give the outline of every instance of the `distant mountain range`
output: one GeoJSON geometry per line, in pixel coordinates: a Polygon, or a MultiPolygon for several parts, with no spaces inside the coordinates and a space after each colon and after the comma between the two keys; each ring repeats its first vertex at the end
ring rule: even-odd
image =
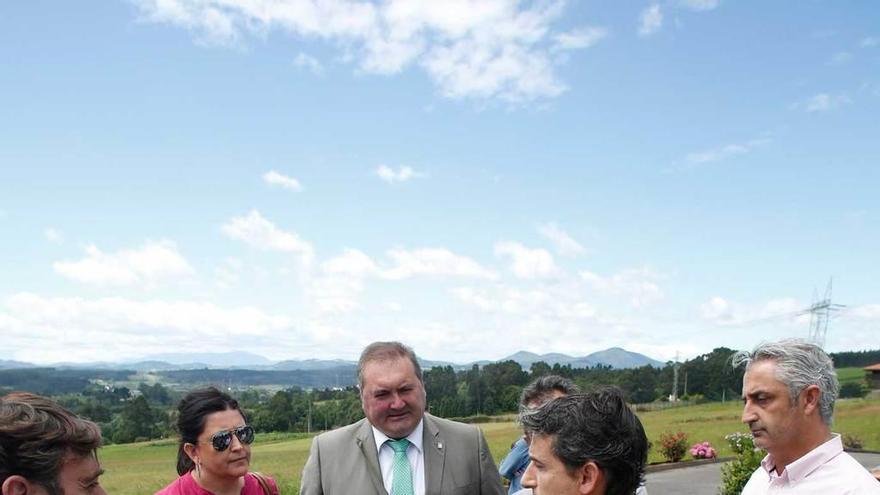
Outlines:
{"type": "MultiPolygon", "coordinates": [[[[245,352],[225,352],[221,353],[171,353],[148,356],[144,360],[128,362],[54,363],[43,367],[105,369],[126,369],[138,371],[160,371],[206,369],[240,369],[276,371],[290,371],[294,370],[317,371],[344,368],[349,369],[357,364],[356,361],[311,359],[274,362],[262,356],[245,352]]],[[[550,365],[569,365],[574,368],[592,367],[599,364],[619,369],[639,367],[647,365],[661,367],[666,364],[641,354],[615,347],[580,357],[575,357],[559,353],[537,354],[525,351],[520,351],[494,362],[513,360],[520,364],[524,370],[529,370],[533,363],[542,361],[550,365]]],[[[424,370],[437,366],[451,366],[456,369],[469,369],[475,364],[483,366],[494,361],[485,360],[461,364],[423,359],[419,361],[424,370]]],[[[7,360],[0,360],[0,369],[31,368],[38,366],[31,363],[7,360]]]]}

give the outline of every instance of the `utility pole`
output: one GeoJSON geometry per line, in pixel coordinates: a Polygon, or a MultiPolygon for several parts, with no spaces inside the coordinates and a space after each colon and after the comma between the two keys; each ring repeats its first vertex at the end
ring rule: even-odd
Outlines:
{"type": "Polygon", "coordinates": [[[677,350],[673,369],[673,384],[672,393],[670,397],[670,402],[676,402],[677,400],[678,383],[679,367],[679,354],[677,350]]]}

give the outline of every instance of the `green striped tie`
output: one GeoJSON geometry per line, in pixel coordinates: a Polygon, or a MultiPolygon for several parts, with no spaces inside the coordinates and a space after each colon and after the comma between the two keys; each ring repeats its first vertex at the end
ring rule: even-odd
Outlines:
{"type": "Polygon", "coordinates": [[[392,488],[391,495],[414,495],[414,491],[411,467],[406,454],[407,449],[410,444],[409,440],[405,439],[399,440],[388,440],[387,443],[393,449],[394,453],[392,468],[392,488]]]}

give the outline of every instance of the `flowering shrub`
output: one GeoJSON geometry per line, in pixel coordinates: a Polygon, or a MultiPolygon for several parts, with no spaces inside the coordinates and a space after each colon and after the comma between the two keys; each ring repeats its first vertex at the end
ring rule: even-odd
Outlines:
{"type": "Polygon", "coordinates": [[[761,450],[755,448],[752,435],[737,432],[725,437],[737,457],[731,462],[727,463],[721,467],[722,477],[722,485],[719,491],[720,495],[739,495],[752,474],[759,466],[764,454],[761,450]]]}
{"type": "Polygon", "coordinates": [[[748,452],[754,451],[755,449],[754,441],[752,435],[739,432],[724,436],[728,442],[732,451],[736,454],[742,454],[748,452]]]}
{"type": "Polygon", "coordinates": [[[687,434],[679,431],[680,432],[666,432],[661,435],[660,440],[660,450],[665,459],[670,462],[678,462],[683,458],[687,449],[687,434]]]}
{"type": "Polygon", "coordinates": [[[718,455],[715,450],[707,440],[706,442],[698,443],[693,445],[690,450],[690,454],[693,458],[698,459],[710,459],[714,458],[718,455]]]}

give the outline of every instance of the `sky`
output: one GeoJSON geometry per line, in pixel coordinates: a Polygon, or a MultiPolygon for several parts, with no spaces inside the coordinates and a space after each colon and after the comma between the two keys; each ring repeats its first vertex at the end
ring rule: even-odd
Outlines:
{"type": "Polygon", "coordinates": [[[0,3],[0,358],[42,363],[133,360],[161,353],[247,351],[273,359],[355,359],[365,344],[377,340],[402,340],[424,358],[457,362],[501,358],[520,350],[581,355],[616,346],[661,360],[690,358],[718,347],[749,349],[761,341],[810,335],[809,307],[833,279],[833,303],[845,305],[829,323],[826,350],[880,349],[880,166],[880,2],[680,0],[603,2],[592,0],[115,0],[86,3],[34,1],[0,3]]]}

